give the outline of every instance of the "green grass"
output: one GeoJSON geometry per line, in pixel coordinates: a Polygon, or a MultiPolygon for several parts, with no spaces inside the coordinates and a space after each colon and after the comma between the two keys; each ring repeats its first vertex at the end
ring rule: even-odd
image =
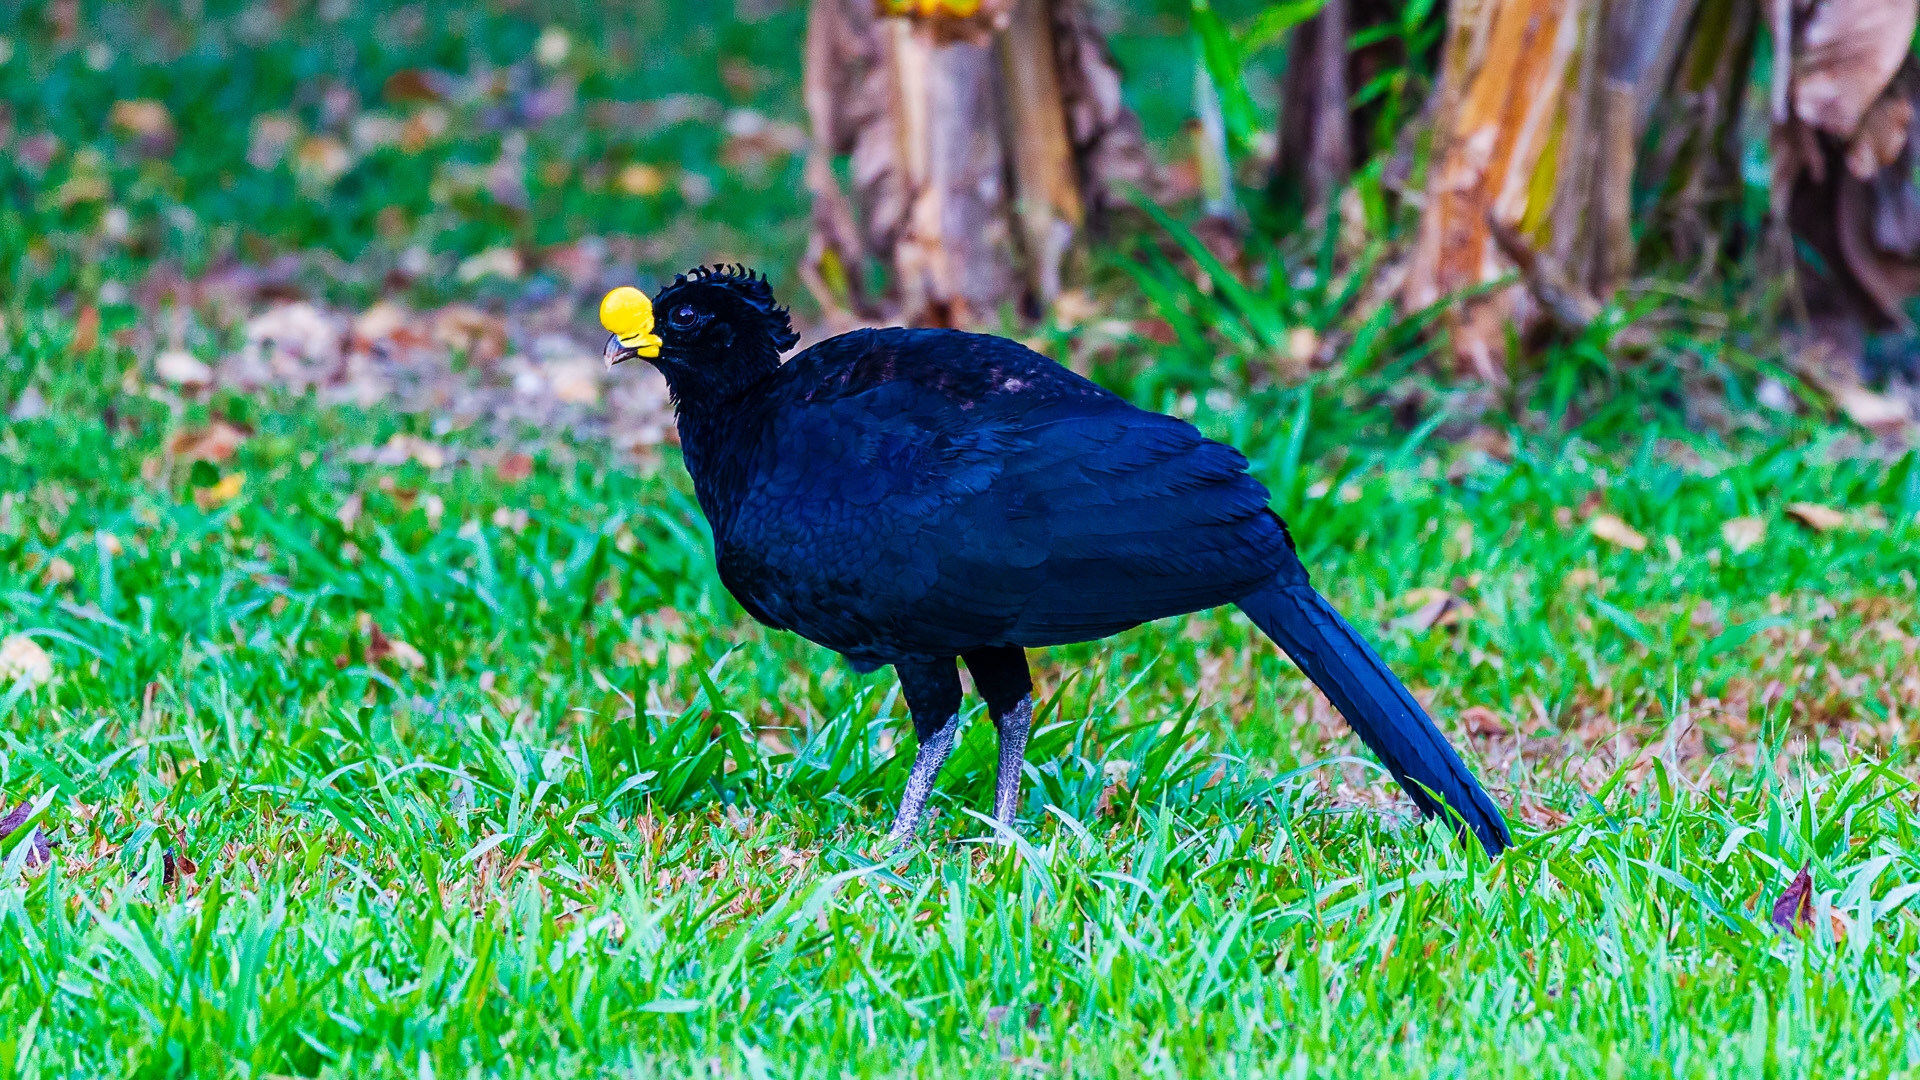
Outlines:
{"type": "Polygon", "coordinates": [[[1455,630],[1386,632],[1383,651],[1451,716],[1476,703],[1533,728],[1544,761],[1514,756],[1511,736],[1475,741],[1506,804],[1525,799],[1520,848],[1492,866],[1379,802],[1389,783],[1310,705],[1305,683],[1236,617],[1198,615],[1041,658],[1045,709],[1018,848],[983,847],[992,740],[977,716],[948,772],[927,843],[893,856],[878,843],[909,730],[889,676],[858,677],[813,646],[752,627],[716,585],[686,481],[673,462],[649,476],[608,467],[592,447],[558,448],[517,485],[478,467],[354,466],[344,449],[384,438],[400,421],[281,402],[227,467],[249,477],[236,501],[202,511],[186,464],[141,467],[206,414],[127,391],[117,351],[67,359],[61,324],[44,319],[9,343],[9,399],[32,376],[47,387],[48,415],[8,426],[0,454],[0,598],[6,630],[34,634],[58,669],[49,687],[7,697],[0,791],[34,806],[57,845],[51,867],[27,867],[21,832],[8,839],[0,909],[0,1068],[19,1075],[682,1073],[691,1057],[727,1074],[998,1073],[1021,1061],[1091,1073],[1894,1074],[1920,1066],[1912,1013],[1920,820],[1902,749],[1919,698],[1907,644],[1868,627],[1912,633],[1916,535],[1902,466],[1828,462],[1822,441],[1784,439],[1708,477],[1638,455],[1525,445],[1511,464],[1480,460],[1457,483],[1395,445],[1291,467],[1280,429],[1228,414],[1202,420],[1241,433],[1327,590],[1366,626],[1406,613],[1398,595],[1419,586],[1453,588],[1476,612],[1455,630]],[[1553,519],[1595,494],[1654,542],[1633,554],[1553,519]],[[1820,895],[1817,926],[1799,940],[1769,928],[1772,899],[1805,863],[1820,895]],[[1803,535],[1779,510],[1804,499],[1885,515],[1883,530],[1803,535]],[[1737,557],[1720,548],[1719,521],[1748,512],[1772,521],[1764,542],[1737,557]],[[362,614],[424,655],[419,670],[370,656],[362,614]],[[1695,751],[1657,751],[1685,709],[1706,741],[1695,751]],[[356,493],[364,512],[345,529],[335,511],[356,493]],[[1784,696],[1763,706],[1752,688],[1777,678],[1784,696]]]}
{"type": "Polygon", "coordinates": [[[17,128],[14,149],[0,157],[0,292],[37,304],[74,290],[89,297],[110,280],[128,285],[154,260],[196,271],[232,259],[324,251],[352,266],[328,275],[333,290],[365,301],[410,247],[447,263],[421,287],[430,293],[458,260],[498,244],[533,252],[590,235],[630,239],[652,270],[672,270],[689,249],[785,265],[804,240],[805,204],[798,157],[774,154],[760,168],[723,168],[723,118],[730,109],[754,109],[777,120],[798,120],[796,38],[805,28],[802,8],[768,3],[763,18],[735,20],[720,5],[590,4],[569,0],[532,4],[255,4],[224,0],[184,5],[90,4],[75,33],[62,37],[57,5],[3,0],[0,23],[12,59],[0,65],[0,129],[17,128]],[[154,100],[166,108],[173,134],[146,139],[111,118],[120,100],[154,100]],[[621,171],[636,164],[659,170],[658,189],[635,195],[620,188],[621,171]],[[570,32],[563,60],[541,63],[535,47],[547,27],[570,32]],[[258,137],[262,117],[290,124],[291,140],[272,154],[258,137]],[[349,154],[340,171],[302,166],[321,163],[328,143],[349,154]],[[685,107],[644,114],[634,106],[674,94],[685,107]],[[116,210],[127,214],[123,234],[103,236],[102,223],[116,210]],[[726,214],[697,214],[709,199],[724,202],[726,214]],[[487,171],[503,165],[508,184],[496,185],[487,171]]]}
{"type": "MultiPolygon", "coordinates": [[[[895,853],[880,843],[912,741],[890,673],[862,677],[813,645],[754,626],[718,585],[692,492],[673,452],[649,466],[555,432],[520,432],[540,453],[522,480],[468,429],[443,468],[356,464],[393,434],[431,435],[433,416],[320,408],[309,397],[181,396],[144,375],[167,314],[133,302],[146,278],[292,253],[331,270],[309,288],[347,304],[368,302],[408,246],[436,253],[409,299],[546,304],[554,282],[459,281],[456,260],[500,243],[532,252],[588,234],[628,238],[621,268],[643,273],[734,254],[780,269],[797,255],[804,215],[795,162],[736,171],[712,125],[689,122],[642,134],[567,120],[491,128],[486,95],[449,104],[448,134],[422,150],[378,149],[328,186],[244,162],[252,116],[288,110],[317,126],[326,79],[351,83],[367,112],[410,113],[381,89],[395,71],[523,65],[547,25],[571,28],[582,105],[687,92],[792,120],[797,6],[736,17],[656,6],[442,4],[408,37],[374,4],[238,5],[147,23],[134,5],[87,5],[76,36],[60,39],[56,6],[0,2],[0,96],[13,130],[0,162],[0,407],[39,394],[45,411],[0,425],[0,636],[26,634],[51,657],[48,685],[0,687],[0,811],[24,804],[54,849],[39,863],[23,827],[0,841],[0,1077],[360,1075],[1887,1076],[1920,1074],[1920,804],[1914,767],[1920,466],[1819,418],[1757,411],[1750,384],[1777,370],[1737,295],[1640,311],[1654,339],[1625,362],[1609,327],[1534,357],[1496,409],[1421,372],[1432,339],[1354,301],[1318,247],[1284,248],[1290,271],[1262,287],[1196,277],[1159,238],[1122,239],[1168,253],[1095,279],[1104,306],[1167,320],[1171,345],[1041,330],[1041,339],[1147,406],[1179,410],[1248,453],[1325,591],[1375,638],[1512,811],[1520,846],[1493,864],[1424,825],[1296,671],[1236,614],[1210,612],[1035,656],[1043,699],[1017,845],[990,842],[991,726],[973,709],[922,843],[895,853]],[[584,180],[639,160],[705,175],[715,201],[613,196],[584,180]],[[111,102],[135,95],[167,102],[179,152],[156,156],[102,124],[111,102]],[[512,129],[526,136],[526,209],[444,182],[497,160],[512,129]],[[1271,354],[1300,326],[1339,342],[1337,366],[1300,385],[1273,378],[1271,354]],[[220,417],[253,431],[232,460],[193,463],[168,449],[220,417]],[[1811,923],[1793,935],[1772,925],[1773,902],[1804,865],[1815,887],[1811,923]],[[1788,516],[1796,502],[1836,508],[1846,523],[1815,532],[1788,516]],[[39,134],[60,140],[44,170],[12,151],[39,134]],[[1638,532],[1640,551],[1595,535],[1606,514],[1638,532]],[[1722,526],[1751,516],[1765,534],[1737,551],[1722,526]],[[1445,593],[1457,604],[1431,629],[1407,618],[1445,593]],[[98,342],[75,342],[77,312],[98,303],[98,342]],[[102,230],[114,206],[129,211],[123,238],[102,230]]],[[[1178,4],[1119,49],[1178,67],[1178,4]]],[[[1172,127],[1189,82],[1148,77],[1143,112],[1172,127]]],[[[210,360],[233,330],[205,305],[189,314],[210,360]]]]}

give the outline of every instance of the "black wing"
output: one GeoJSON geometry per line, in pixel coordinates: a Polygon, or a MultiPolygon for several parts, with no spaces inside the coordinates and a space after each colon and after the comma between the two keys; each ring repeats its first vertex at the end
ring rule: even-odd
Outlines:
{"type": "Polygon", "coordinates": [[[970,353],[942,366],[940,350],[921,345],[909,354],[915,366],[888,364],[887,377],[846,380],[830,393],[800,394],[772,417],[735,516],[717,538],[723,579],[755,616],[867,662],[947,656],[986,645],[1040,646],[1100,638],[1146,621],[1236,601],[1295,563],[1283,528],[1237,450],[1208,440],[1186,422],[1141,410],[1028,350],[1001,339],[921,334],[922,338],[992,342],[992,365],[970,353]]]}

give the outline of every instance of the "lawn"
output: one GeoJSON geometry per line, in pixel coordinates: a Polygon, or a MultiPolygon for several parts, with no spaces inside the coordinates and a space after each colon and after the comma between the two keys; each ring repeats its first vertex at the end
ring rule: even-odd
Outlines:
{"type": "MultiPolygon", "coordinates": [[[[1038,330],[1036,340],[1148,406],[1178,409],[1248,453],[1325,592],[1375,638],[1508,808],[1519,846],[1494,863],[1425,825],[1305,680],[1236,613],[1210,612],[1035,656],[1040,710],[1018,845],[991,843],[992,729],[975,702],[921,842],[893,851],[881,839],[913,745],[894,681],[752,623],[719,585],[691,489],[642,372],[572,382],[600,286],[726,255],[763,263],[788,294],[805,204],[789,149],[798,6],[743,3],[735,18],[641,5],[615,21],[594,5],[209,5],[199,13],[5,1],[0,34],[0,626],[10,687],[0,697],[0,922],[0,1076],[1407,1075],[1890,1076],[1920,1074],[1920,805],[1913,754],[1920,703],[1920,462],[1828,413],[1816,397],[1757,405],[1760,382],[1801,389],[1739,306],[1673,299],[1640,311],[1654,346],[1620,347],[1607,330],[1547,353],[1536,397],[1493,403],[1419,375],[1419,325],[1354,316],[1341,362],[1302,384],[1262,378],[1213,308],[1151,306],[1179,262],[1131,279],[1111,255],[1091,277],[1100,319],[1038,330]],[[295,295],[346,355],[343,379],[308,386],[285,328],[295,295]],[[180,355],[222,372],[210,388],[180,355]]],[[[1327,281],[1271,309],[1333,335],[1349,316],[1327,281]]]]}

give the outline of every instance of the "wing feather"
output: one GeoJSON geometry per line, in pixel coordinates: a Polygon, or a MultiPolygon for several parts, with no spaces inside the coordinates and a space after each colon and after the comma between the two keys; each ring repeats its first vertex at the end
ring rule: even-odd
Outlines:
{"type": "Polygon", "coordinates": [[[754,596],[757,616],[867,662],[950,655],[988,645],[1038,646],[1098,638],[1146,621],[1235,601],[1270,580],[1292,551],[1244,457],[1178,419],[1144,411],[1022,348],[1024,369],[997,353],[994,361],[1017,375],[1017,390],[955,394],[950,384],[894,377],[787,408],[773,417],[738,512],[720,538],[723,576],[736,596],[754,596]]]}

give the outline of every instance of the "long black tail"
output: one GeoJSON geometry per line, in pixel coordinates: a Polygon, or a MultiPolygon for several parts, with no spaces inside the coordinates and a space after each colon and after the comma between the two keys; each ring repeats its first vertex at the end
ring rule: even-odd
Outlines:
{"type": "Polygon", "coordinates": [[[1277,582],[1240,601],[1239,606],[1319,687],[1425,813],[1453,822],[1457,831],[1470,830],[1492,856],[1512,844],[1502,814],[1416,700],[1356,630],[1310,584],[1277,582]]]}

